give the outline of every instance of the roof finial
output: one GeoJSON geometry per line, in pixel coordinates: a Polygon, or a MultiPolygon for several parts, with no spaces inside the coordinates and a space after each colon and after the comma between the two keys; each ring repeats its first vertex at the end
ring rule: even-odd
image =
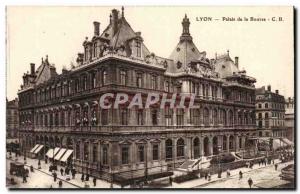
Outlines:
{"type": "Polygon", "coordinates": [[[44,60],[43,62],[43,56],[41,59],[43,64],[44,60]]]}
{"type": "Polygon", "coordinates": [[[229,57],[229,49],[227,49],[227,54],[229,57]]]}
{"type": "Polygon", "coordinates": [[[185,14],[185,18],[184,16],[182,23],[183,29],[183,34],[187,35],[191,35],[189,33],[189,24],[190,26],[189,18],[187,18],[187,14],[185,14]]]}
{"type": "Polygon", "coordinates": [[[110,14],[109,18],[110,16],[110,25],[112,22],[112,14],[110,14]]]}
{"type": "Polygon", "coordinates": [[[122,6],[122,18],[124,18],[124,6],[122,6]]]}
{"type": "Polygon", "coordinates": [[[215,54],[215,59],[217,59],[217,51],[215,54]]]}

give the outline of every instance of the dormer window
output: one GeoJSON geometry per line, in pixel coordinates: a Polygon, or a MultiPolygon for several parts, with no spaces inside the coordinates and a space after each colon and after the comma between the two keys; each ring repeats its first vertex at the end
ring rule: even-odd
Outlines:
{"type": "Polygon", "coordinates": [[[96,41],[93,45],[93,54],[95,58],[97,55],[97,43],[96,41]]]}
{"type": "Polygon", "coordinates": [[[136,42],[136,47],[137,57],[141,57],[141,42],[136,42]]]}

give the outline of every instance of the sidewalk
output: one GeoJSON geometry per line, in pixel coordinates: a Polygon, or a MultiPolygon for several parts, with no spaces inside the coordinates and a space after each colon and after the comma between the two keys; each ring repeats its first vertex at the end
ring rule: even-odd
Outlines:
{"type": "MultiPolygon", "coordinates": [[[[60,172],[61,166],[58,165],[57,178],[72,185],[73,185],[78,188],[85,188],[85,184],[86,182],[89,186],[89,188],[110,188],[111,187],[111,183],[108,182],[103,180],[97,179],[95,187],[93,185],[93,177],[90,176],[89,181],[86,181],[82,182],[81,179],[81,173],[77,173],[75,176],[75,179],[70,178],[72,179],[68,181],[67,181],[65,176],[61,176],[60,172]]],[[[52,174],[53,173],[49,172],[49,167],[51,163],[45,164],[45,160],[41,160],[41,169],[37,169],[38,164],[38,160],[36,159],[26,158],[27,164],[25,165],[29,168],[32,165],[34,169],[44,173],[50,176],[52,176],[52,174]]],[[[7,160],[10,160],[15,161],[15,156],[13,153],[11,159],[9,159],[9,155],[7,152],[6,156],[7,160]]],[[[23,156],[19,156],[17,162],[24,163],[24,158],[23,156]]],[[[120,188],[120,186],[115,184],[113,184],[113,188],[120,188]]]]}
{"type": "MultiPolygon", "coordinates": [[[[247,173],[254,170],[259,169],[265,168],[271,166],[275,166],[272,164],[265,166],[260,165],[260,166],[257,164],[255,164],[252,169],[250,168],[246,168],[246,167],[235,169],[230,171],[230,175],[231,174],[229,178],[226,177],[226,172],[222,172],[222,177],[220,178],[216,177],[219,175],[215,174],[211,175],[211,181],[205,180],[204,177],[202,178],[197,179],[180,183],[176,183],[174,182],[173,181],[172,186],[165,187],[168,188],[192,188],[197,187],[203,185],[209,184],[214,182],[221,181],[231,178],[238,178],[239,176],[239,171],[242,171],[243,174],[247,173]]],[[[278,159],[276,159],[274,164],[279,163],[280,163],[278,159]]]]}

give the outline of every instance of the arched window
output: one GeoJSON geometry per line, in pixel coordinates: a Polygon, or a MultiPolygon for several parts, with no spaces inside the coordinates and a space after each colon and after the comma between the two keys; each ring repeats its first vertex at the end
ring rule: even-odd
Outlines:
{"type": "Polygon", "coordinates": [[[232,150],[234,149],[234,137],[232,136],[230,136],[229,141],[229,149],[232,150]]]}
{"type": "Polygon", "coordinates": [[[166,155],[166,160],[172,160],[173,154],[173,145],[171,144],[173,144],[171,139],[167,139],[165,143],[166,155]]]}
{"type": "Polygon", "coordinates": [[[223,138],[223,150],[226,151],[227,149],[227,136],[224,135],[223,138]]]}
{"type": "Polygon", "coordinates": [[[209,112],[208,108],[204,108],[204,114],[203,112],[204,116],[203,121],[205,126],[208,126],[209,124],[209,112]]]}
{"type": "Polygon", "coordinates": [[[181,138],[177,140],[177,158],[181,158],[184,157],[184,140],[181,138]]]}
{"type": "Polygon", "coordinates": [[[218,114],[217,109],[214,109],[213,112],[213,123],[215,127],[218,123],[218,114]]]}
{"type": "Polygon", "coordinates": [[[268,103],[265,103],[265,108],[268,108],[268,103]]]}
{"type": "Polygon", "coordinates": [[[200,156],[200,141],[198,137],[196,137],[193,141],[193,146],[194,154],[194,158],[199,158],[200,156]]]}

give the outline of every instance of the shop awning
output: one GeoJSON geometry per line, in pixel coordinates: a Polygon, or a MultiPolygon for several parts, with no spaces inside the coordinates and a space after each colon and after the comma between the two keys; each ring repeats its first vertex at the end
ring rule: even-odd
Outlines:
{"type": "Polygon", "coordinates": [[[40,145],[41,144],[36,144],[30,151],[30,153],[34,153],[34,152],[40,145]]]}
{"type": "Polygon", "coordinates": [[[66,151],[66,149],[65,148],[61,148],[57,155],[53,158],[56,160],[60,160],[60,159],[66,151]]]}
{"type": "Polygon", "coordinates": [[[41,145],[33,152],[36,154],[37,154],[41,151],[44,146],[45,145],[41,145]]]}
{"type": "Polygon", "coordinates": [[[74,150],[69,150],[69,148],[60,160],[62,162],[66,162],[71,155],[72,155],[73,151],[74,150]]]}
{"type": "Polygon", "coordinates": [[[53,156],[55,156],[58,152],[58,151],[61,149],[57,147],[53,150],[54,149],[49,149],[47,153],[46,154],[47,157],[49,158],[53,158],[53,156]]]}

